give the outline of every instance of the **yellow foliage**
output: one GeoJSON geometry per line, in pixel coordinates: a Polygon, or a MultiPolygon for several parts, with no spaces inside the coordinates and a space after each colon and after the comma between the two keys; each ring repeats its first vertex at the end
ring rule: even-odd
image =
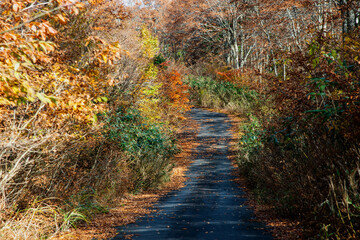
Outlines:
{"type": "Polygon", "coordinates": [[[159,70],[158,69],[153,63],[150,63],[147,67],[145,71],[144,70],[143,79],[146,81],[151,81],[156,80],[158,73],[159,70]]]}
{"type": "Polygon", "coordinates": [[[162,86],[161,82],[156,84],[150,85],[149,85],[141,89],[140,94],[139,109],[141,112],[142,116],[143,116],[147,119],[149,123],[154,123],[158,122],[161,118],[162,110],[160,107],[160,89],[162,86]]]}
{"type": "Polygon", "coordinates": [[[157,38],[152,35],[146,26],[143,26],[141,30],[142,46],[142,52],[144,57],[148,59],[150,59],[154,58],[157,53],[158,53],[160,49],[159,46],[159,42],[157,38]]]}

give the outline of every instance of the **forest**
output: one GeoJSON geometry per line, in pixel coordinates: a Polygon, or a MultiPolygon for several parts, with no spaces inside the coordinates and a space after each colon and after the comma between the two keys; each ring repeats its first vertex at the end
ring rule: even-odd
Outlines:
{"type": "Polygon", "coordinates": [[[360,239],[360,2],[356,0],[81,0],[1,0],[0,7],[0,239],[50,239],[108,212],[122,196],[159,188],[170,179],[175,157],[181,152],[178,133],[186,125],[187,113],[192,107],[215,109],[240,116],[242,120],[236,127],[239,135],[236,145],[236,164],[239,174],[255,202],[270,209],[271,216],[299,223],[301,235],[293,239],[360,239]]]}

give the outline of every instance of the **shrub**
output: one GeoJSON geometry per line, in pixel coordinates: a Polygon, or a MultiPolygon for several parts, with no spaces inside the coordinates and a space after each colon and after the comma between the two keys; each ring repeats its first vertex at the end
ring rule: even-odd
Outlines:
{"type": "Polygon", "coordinates": [[[223,108],[229,110],[233,112],[242,112],[251,108],[256,101],[254,100],[260,96],[256,91],[252,90],[247,87],[236,87],[233,83],[229,82],[225,82],[209,79],[211,78],[198,77],[190,76],[186,81],[190,88],[190,93],[191,99],[194,103],[196,105],[204,107],[217,108],[223,108]]]}
{"type": "Polygon", "coordinates": [[[149,123],[143,118],[137,110],[133,109],[129,109],[125,110],[121,108],[116,111],[114,115],[108,118],[107,123],[105,127],[106,131],[105,136],[116,144],[127,154],[128,159],[128,165],[132,172],[131,175],[134,183],[133,190],[137,190],[146,189],[157,185],[166,178],[170,170],[170,162],[172,157],[178,150],[175,144],[175,139],[162,132],[160,124],[149,123]]]}
{"type": "Polygon", "coordinates": [[[343,49],[329,38],[321,36],[310,43],[306,54],[294,53],[289,69],[287,80],[272,78],[275,86],[268,92],[274,97],[273,114],[269,122],[269,115],[264,113],[264,109],[258,109],[252,113],[257,117],[251,117],[249,123],[244,126],[245,133],[240,141],[247,144],[240,145],[239,166],[248,183],[257,194],[258,199],[271,204],[279,215],[286,217],[296,217],[309,220],[308,228],[316,229],[319,238],[342,239],[356,239],[360,236],[359,187],[359,133],[359,64],[357,60],[358,48],[358,37],[345,40],[343,49]]]}

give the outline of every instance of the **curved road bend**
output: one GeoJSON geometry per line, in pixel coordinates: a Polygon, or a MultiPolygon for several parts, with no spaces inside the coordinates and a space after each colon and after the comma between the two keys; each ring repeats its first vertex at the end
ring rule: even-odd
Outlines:
{"type": "Polygon", "coordinates": [[[195,150],[194,161],[189,168],[187,174],[189,178],[184,188],[173,192],[162,198],[155,207],[159,211],[139,219],[136,223],[117,228],[119,233],[113,240],[126,239],[130,236],[134,239],[144,240],[161,239],[217,239],[221,240],[230,239],[273,239],[264,224],[254,221],[254,214],[248,207],[244,205],[246,200],[243,192],[232,179],[231,173],[233,168],[228,157],[229,152],[228,148],[231,138],[229,118],[224,114],[211,112],[199,109],[192,109],[189,115],[200,124],[198,140],[201,144],[195,150]]]}

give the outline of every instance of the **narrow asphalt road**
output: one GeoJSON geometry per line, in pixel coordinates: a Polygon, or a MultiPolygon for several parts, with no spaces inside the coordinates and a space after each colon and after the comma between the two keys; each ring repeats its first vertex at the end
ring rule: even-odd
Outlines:
{"type": "Polygon", "coordinates": [[[144,239],[148,240],[157,239],[239,239],[273,239],[264,224],[254,221],[254,214],[245,204],[246,200],[243,192],[232,179],[231,173],[233,168],[228,157],[229,152],[228,148],[231,138],[229,118],[224,114],[211,112],[199,109],[193,109],[189,115],[200,124],[198,139],[200,144],[195,151],[194,161],[189,168],[187,174],[189,178],[184,188],[173,192],[162,198],[155,207],[159,211],[139,219],[136,223],[118,228],[119,234],[112,239],[126,239],[130,236],[134,239],[144,239]]]}

